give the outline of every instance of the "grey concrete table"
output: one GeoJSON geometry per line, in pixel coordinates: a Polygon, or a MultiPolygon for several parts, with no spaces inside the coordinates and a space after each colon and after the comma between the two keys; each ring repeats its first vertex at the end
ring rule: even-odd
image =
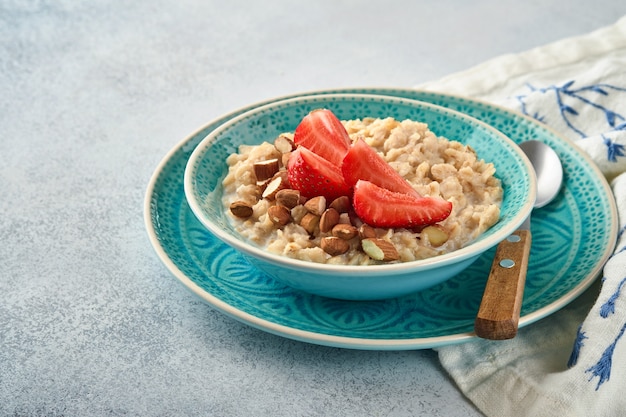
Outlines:
{"type": "Polygon", "coordinates": [[[264,1],[136,0],[130,1],[0,0],[0,416],[299,416],[326,415],[383,416],[479,416],[440,367],[435,351],[376,352],[337,349],[292,341],[261,332],[222,315],[190,294],[162,265],[148,241],[142,219],[144,193],[151,174],[168,150],[205,122],[238,107],[275,96],[314,89],[357,86],[408,87],[470,67],[496,55],[517,52],[610,24],[626,13],[626,4],[612,0],[539,2],[463,1],[264,1]]]}

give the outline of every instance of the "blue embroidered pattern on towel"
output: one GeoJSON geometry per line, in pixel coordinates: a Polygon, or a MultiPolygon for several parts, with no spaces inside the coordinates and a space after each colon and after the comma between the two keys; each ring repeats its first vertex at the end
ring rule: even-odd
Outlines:
{"type": "MultiPolygon", "coordinates": [[[[606,135],[610,132],[626,130],[626,109],[623,113],[611,107],[616,104],[626,102],[626,97],[615,97],[616,93],[620,95],[626,92],[626,88],[605,83],[601,83],[579,87],[575,87],[575,80],[571,80],[559,86],[555,85],[539,88],[527,83],[529,93],[515,96],[523,113],[549,125],[562,125],[560,120],[549,120],[550,111],[543,112],[535,111],[532,115],[529,110],[536,101],[540,101],[542,105],[553,103],[555,112],[559,114],[566,127],[582,139],[600,134],[606,149],[606,156],[608,161],[614,163],[618,162],[618,158],[626,156],[626,150],[625,146],[614,141],[606,135]],[[594,127],[600,132],[586,132],[582,126],[584,118],[588,118],[590,113],[594,114],[594,120],[605,120],[605,126],[594,127]],[[554,101],[545,100],[547,94],[554,95],[554,101]],[[579,117],[584,113],[586,117],[579,117]]],[[[589,375],[589,383],[597,377],[596,391],[606,382],[610,379],[614,353],[616,346],[626,331],[626,322],[611,342],[605,349],[595,364],[583,371],[589,375]]],[[[626,285],[626,275],[621,280],[613,293],[600,307],[599,316],[600,320],[608,319],[614,315],[616,310],[616,305],[620,298],[626,285]]],[[[583,327],[584,323],[579,326],[573,348],[568,363],[568,368],[573,368],[579,360],[581,354],[591,336],[583,327]]],[[[613,257],[626,251],[625,247],[614,253],[613,257]]],[[[620,236],[625,232],[622,228],[620,236]]]]}
{"type": "Polygon", "coordinates": [[[600,310],[600,314],[602,318],[606,318],[615,313],[615,302],[620,295],[622,288],[626,282],[626,276],[619,284],[617,289],[601,307],[600,310]]]}
{"type": "MultiPolygon", "coordinates": [[[[590,381],[597,376],[598,380],[595,390],[597,391],[603,383],[607,382],[610,378],[612,365],[613,353],[618,342],[622,337],[626,330],[626,324],[625,322],[611,344],[606,348],[596,364],[585,370],[585,373],[592,373],[588,380],[590,381]]],[[[626,284],[626,276],[624,276],[611,296],[601,305],[599,314],[602,319],[606,319],[615,314],[616,303],[622,293],[622,290],[626,284]]],[[[568,363],[568,367],[573,367],[578,360],[580,352],[584,346],[584,340],[588,338],[581,325],[578,330],[576,339],[573,350],[568,363]]],[[[626,245],[613,254],[611,258],[626,251],[626,245]]],[[[619,237],[625,232],[626,228],[622,228],[619,233],[619,237]]],[[[606,278],[607,277],[603,277],[603,285],[606,278]]]]}
{"type": "Polygon", "coordinates": [[[598,382],[595,389],[597,391],[603,383],[609,380],[611,372],[613,353],[616,345],[623,335],[626,330],[626,324],[625,322],[620,331],[611,344],[606,349],[597,363],[593,366],[587,369],[585,372],[593,374],[589,378],[589,382],[595,377],[599,378],[598,382]]]}
{"type": "MultiPolygon", "coordinates": [[[[598,381],[595,390],[597,391],[603,383],[610,379],[613,355],[615,348],[618,342],[622,337],[626,330],[626,324],[625,322],[611,344],[606,348],[596,364],[585,370],[585,373],[592,373],[588,380],[591,381],[594,377],[598,377],[598,381]]],[[[619,283],[616,289],[610,297],[604,302],[600,308],[599,314],[602,319],[606,319],[615,314],[615,305],[621,294],[623,288],[626,284],[626,276],[624,276],[619,283]]],[[[584,340],[588,338],[581,325],[578,330],[576,339],[573,350],[568,363],[568,367],[573,367],[578,360],[579,355],[584,345],[584,340]]],[[[626,247],[614,253],[613,257],[625,251],[626,247]]],[[[603,277],[603,285],[606,278],[607,277],[603,277]]]]}
{"type": "MultiPolygon", "coordinates": [[[[605,83],[601,83],[574,88],[575,80],[571,80],[560,86],[555,85],[539,88],[527,83],[530,93],[516,96],[523,113],[545,123],[550,124],[545,115],[536,112],[531,115],[528,109],[528,101],[532,94],[553,94],[559,112],[563,121],[569,129],[582,138],[590,136],[577,122],[577,118],[581,113],[582,108],[590,109],[599,112],[606,122],[606,131],[626,130],[626,116],[614,109],[609,108],[601,102],[600,98],[608,98],[611,94],[626,93],[626,88],[605,83]]],[[[607,159],[611,162],[617,162],[618,157],[626,156],[626,148],[621,144],[616,143],[602,134],[607,151],[607,159]]],[[[623,102],[626,100],[613,100],[613,102],[623,102]]]]}
{"type": "Polygon", "coordinates": [[[605,146],[607,146],[607,159],[611,162],[617,162],[617,157],[622,157],[626,155],[626,149],[624,145],[616,143],[611,140],[604,135],[602,136],[605,146]]]}
{"type": "Polygon", "coordinates": [[[584,340],[588,338],[585,333],[582,329],[582,323],[577,330],[577,334],[573,349],[567,364],[568,368],[572,367],[577,363],[581,348],[584,346],[584,340]]]}

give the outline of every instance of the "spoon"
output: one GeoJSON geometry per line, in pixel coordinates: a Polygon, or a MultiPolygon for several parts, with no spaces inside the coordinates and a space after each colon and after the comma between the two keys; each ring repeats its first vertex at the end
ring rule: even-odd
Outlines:
{"type": "MultiPolygon", "coordinates": [[[[498,245],[474,326],[476,335],[482,338],[494,340],[502,340],[514,338],[517,333],[531,244],[530,215],[520,227],[498,245]]],[[[561,161],[555,151],[550,147],[539,141],[532,140],[524,142],[519,145],[532,163],[537,179],[537,194],[533,209],[540,208],[551,202],[558,193],[562,183],[563,173],[561,161]]]]}

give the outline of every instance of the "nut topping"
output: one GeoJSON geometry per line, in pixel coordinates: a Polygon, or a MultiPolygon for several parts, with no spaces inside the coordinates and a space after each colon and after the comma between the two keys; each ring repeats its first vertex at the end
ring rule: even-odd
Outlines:
{"type": "Polygon", "coordinates": [[[429,242],[432,247],[438,247],[444,244],[448,240],[449,236],[448,232],[442,227],[438,225],[431,225],[424,228],[421,232],[421,236],[426,238],[425,239],[429,242]]]}
{"type": "Polygon", "coordinates": [[[345,196],[342,196],[337,198],[330,203],[329,207],[334,208],[337,212],[342,213],[346,213],[352,208],[349,197],[345,196]]]}
{"type": "Polygon", "coordinates": [[[236,201],[231,203],[229,208],[230,208],[231,213],[235,216],[239,218],[247,218],[253,215],[253,209],[251,205],[243,201],[236,201]]]}
{"type": "Polygon", "coordinates": [[[253,167],[257,182],[264,182],[272,178],[279,170],[279,163],[278,159],[271,159],[267,160],[259,161],[253,164],[253,167]]]}
{"type": "Polygon", "coordinates": [[[281,155],[281,163],[283,167],[287,167],[288,165],[289,159],[292,153],[290,152],[288,152],[281,155]]]}
{"type": "Polygon", "coordinates": [[[318,216],[314,214],[309,212],[304,215],[300,221],[300,226],[302,226],[309,234],[313,235],[320,222],[320,216],[318,216]]]}
{"type": "Polygon", "coordinates": [[[326,198],[323,196],[316,196],[306,201],[304,205],[307,210],[314,215],[321,216],[326,209],[326,198]]]}
{"type": "Polygon", "coordinates": [[[339,213],[333,208],[328,208],[322,213],[319,224],[320,230],[322,233],[330,232],[334,226],[338,224],[339,220],[339,213]]]}
{"type": "Polygon", "coordinates": [[[295,149],[295,145],[292,139],[284,135],[279,135],[274,142],[274,146],[280,153],[285,154],[290,152],[294,150],[295,149]]]}
{"type": "Polygon", "coordinates": [[[333,236],[321,238],[320,245],[321,249],[327,253],[332,256],[337,256],[346,253],[350,249],[350,245],[347,241],[333,236]]]}
{"type": "Polygon", "coordinates": [[[339,223],[343,224],[352,225],[352,223],[350,217],[348,213],[340,213],[339,222],[339,223]]]}
{"type": "Polygon", "coordinates": [[[332,228],[331,234],[336,237],[340,238],[344,240],[349,240],[355,238],[358,234],[358,229],[351,225],[347,224],[339,223],[332,228]]]}
{"type": "Polygon", "coordinates": [[[368,238],[361,241],[363,251],[373,259],[380,261],[394,261],[399,259],[399,255],[394,245],[390,242],[386,240],[377,238],[368,238]]]}
{"type": "Polygon", "coordinates": [[[280,227],[285,225],[291,221],[291,216],[290,211],[287,207],[279,205],[268,207],[267,214],[271,222],[280,227]]]}
{"type": "Polygon", "coordinates": [[[371,226],[366,224],[362,224],[358,229],[359,236],[363,239],[372,238],[376,238],[377,236],[376,230],[371,226]]]}
{"type": "Polygon", "coordinates": [[[276,202],[277,204],[291,209],[300,204],[300,193],[298,190],[290,189],[286,188],[278,191],[275,196],[276,202]]]}
{"type": "Polygon", "coordinates": [[[278,191],[288,188],[288,180],[285,171],[281,171],[275,174],[273,179],[269,181],[262,194],[262,197],[270,200],[274,200],[276,195],[278,191]]]}

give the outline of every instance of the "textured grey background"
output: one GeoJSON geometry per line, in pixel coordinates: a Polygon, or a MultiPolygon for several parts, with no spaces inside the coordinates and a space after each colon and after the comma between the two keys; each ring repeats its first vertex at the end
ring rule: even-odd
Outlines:
{"type": "Polygon", "coordinates": [[[580,1],[363,1],[325,0],[315,2],[178,0],[88,1],[0,0],[0,416],[309,416],[313,415],[398,416],[473,416],[478,414],[443,372],[433,351],[375,352],[334,349],[296,342],[260,332],[222,315],[192,296],[162,265],[147,240],[142,217],[144,192],[151,174],[168,150],[205,122],[245,104],[288,93],[321,88],[366,86],[409,87],[468,67],[503,53],[516,52],[610,24],[626,13],[626,4],[612,0],[580,1]]]}

